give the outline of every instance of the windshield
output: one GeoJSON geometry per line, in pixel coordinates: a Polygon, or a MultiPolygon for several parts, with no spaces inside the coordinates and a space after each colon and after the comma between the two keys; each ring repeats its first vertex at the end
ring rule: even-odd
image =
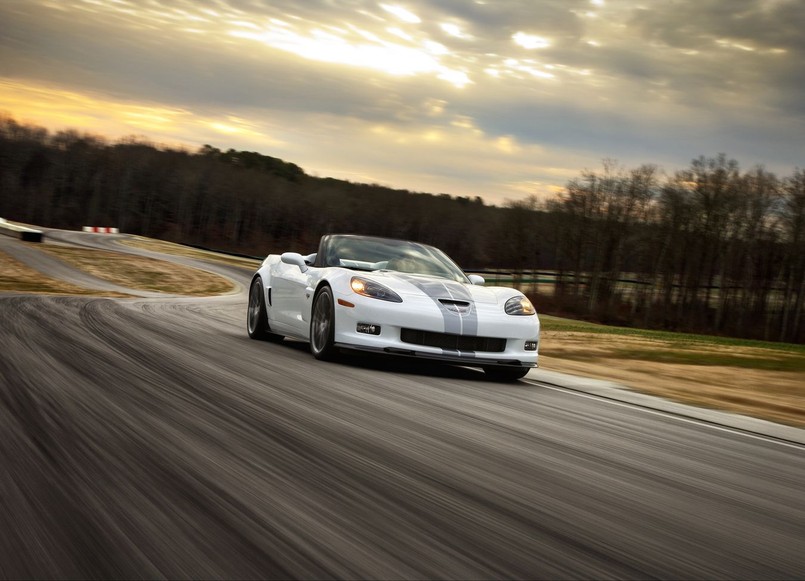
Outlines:
{"type": "Polygon", "coordinates": [[[440,277],[461,282],[468,282],[466,275],[445,253],[434,247],[409,241],[346,235],[332,235],[327,237],[324,246],[323,266],[336,266],[365,271],[391,271],[440,277]]]}

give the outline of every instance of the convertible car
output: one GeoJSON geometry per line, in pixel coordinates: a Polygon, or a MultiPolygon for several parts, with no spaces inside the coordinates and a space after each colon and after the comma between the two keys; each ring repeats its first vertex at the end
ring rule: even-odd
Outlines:
{"type": "Polygon", "coordinates": [[[415,242],[365,236],[332,234],[321,237],[318,252],[305,256],[292,252],[268,256],[254,275],[250,287],[246,328],[251,338],[277,341],[285,337],[308,341],[313,356],[318,359],[333,359],[343,349],[421,358],[482,368],[492,379],[513,381],[520,378],[537,365],[540,328],[539,319],[531,302],[517,290],[504,287],[485,287],[483,278],[476,275],[467,276],[446,254],[436,248],[415,242]]]}

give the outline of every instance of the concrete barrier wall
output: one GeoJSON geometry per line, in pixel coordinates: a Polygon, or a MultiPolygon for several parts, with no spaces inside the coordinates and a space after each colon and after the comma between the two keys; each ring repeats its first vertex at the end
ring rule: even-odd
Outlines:
{"type": "Polygon", "coordinates": [[[44,237],[43,232],[31,228],[10,223],[5,218],[0,218],[0,234],[17,238],[24,241],[33,242],[42,242],[44,237]]]}

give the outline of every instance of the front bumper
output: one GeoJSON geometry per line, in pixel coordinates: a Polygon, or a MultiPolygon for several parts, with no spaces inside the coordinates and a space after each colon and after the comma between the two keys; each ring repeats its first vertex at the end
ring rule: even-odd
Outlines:
{"type": "Polygon", "coordinates": [[[475,303],[473,312],[468,316],[442,310],[428,297],[406,297],[404,303],[391,303],[350,293],[338,297],[355,306],[349,307],[337,303],[336,310],[334,339],[337,347],[346,349],[411,357],[474,366],[493,366],[531,368],[538,366],[538,350],[525,350],[526,342],[538,342],[540,333],[538,316],[518,316],[506,315],[498,304],[475,303]],[[505,340],[505,345],[501,351],[480,351],[452,349],[404,342],[401,337],[402,328],[435,333],[454,333],[457,328],[462,330],[461,335],[495,338],[505,340]],[[380,326],[380,333],[376,335],[356,332],[358,323],[380,326]]]}
{"type": "Polygon", "coordinates": [[[537,361],[529,362],[516,359],[491,358],[480,356],[474,352],[445,352],[437,353],[412,349],[407,343],[403,348],[391,347],[385,347],[381,348],[373,346],[342,343],[334,343],[338,348],[358,351],[419,358],[442,362],[485,367],[489,366],[534,368],[539,366],[537,361]]]}

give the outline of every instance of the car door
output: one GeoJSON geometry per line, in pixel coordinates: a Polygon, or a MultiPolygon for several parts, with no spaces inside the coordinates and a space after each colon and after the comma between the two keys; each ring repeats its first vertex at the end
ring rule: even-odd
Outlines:
{"type": "Polygon", "coordinates": [[[298,266],[279,263],[276,273],[272,280],[272,325],[276,327],[276,330],[300,338],[307,338],[309,333],[306,310],[308,303],[309,272],[303,273],[298,266]]]}

